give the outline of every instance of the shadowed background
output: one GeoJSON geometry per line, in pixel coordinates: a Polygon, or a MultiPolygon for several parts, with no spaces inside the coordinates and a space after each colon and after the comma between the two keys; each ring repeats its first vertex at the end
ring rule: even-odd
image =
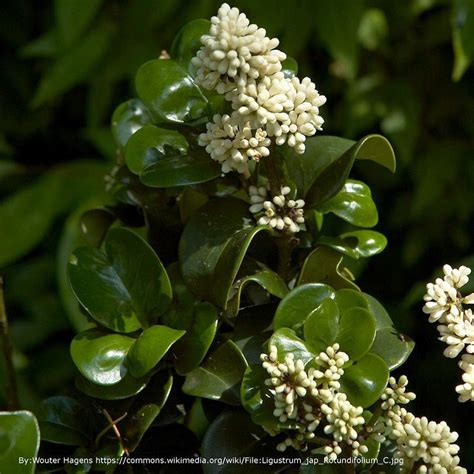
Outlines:
{"type": "MultiPolygon", "coordinates": [[[[281,38],[281,48],[299,62],[300,76],[309,75],[329,101],[321,110],[326,122],[323,133],[357,139],[369,133],[382,133],[391,140],[399,160],[396,175],[361,162],[355,174],[370,182],[381,218],[378,227],[390,239],[387,250],[356,270],[359,285],[386,305],[400,330],[414,338],[418,344],[403,370],[418,396],[412,411],[436,420],[445,419],[461,436],[463,466],[474,468],[473,404],[458,404],[454,388],[462,378],[456,362],[442,357],[443,343],[437,341],[436,329],[421,311],[424,286],[443,263],[474,263],[472,233],[474,214],[474,76],[471,61],[474,56],[474,0],[416,0],[401,2],[393,0],[341,0],[257,1],[244,0],[232,2],[272,35],[281,38]]],[[[116,105],[134,94],[133,79],[138,66],[169,48],[176,32],[189,20],[214,14],[221,2],[210,0],[62,0],[50,1],[4,0],[0,8],[0,36],[2,44],[0,88],[0,269],[6,280],[6,296],[23,408],[33,409],[42,398],[58,393],[73,380],[74,368],[69,355],[69,343],[78,326],[77,309],[66,284],[65,263],[74,244],[71,229],[81,211],[99,202],[104,186],[103,174],[113,165],[115,152],[108,121],[116,105]]]]}

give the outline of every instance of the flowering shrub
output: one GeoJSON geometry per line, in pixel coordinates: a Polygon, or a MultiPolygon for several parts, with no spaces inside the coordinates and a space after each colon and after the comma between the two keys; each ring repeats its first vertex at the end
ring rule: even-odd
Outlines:
{"type": "MultiPolygon", "coordinates": [[[[378,254],[387,246],[385,236],[370,229],[378,223],[378,212],[367,184],[349,177],[356,160],[370,160],[395,172],[395,158],[389,142],[380,135],[368,135],[357,142],[319,133],[324,122],[319,109],[326,101],[310,78],[298,78],[296,62],[277,49],[279,42],[225,3],[211,20],[195,20],[182,28],[168,53],[143,65],[136,74],[137,97],[117,106],[111,125],[117,144],[117,166],[106,176],[110,201],[82,215],[80,228],[88,244],[74,250],[67,270],[73,293],[84,311],[87,328],[74,338],[69,351],[78,370],[75,388],[66,395],[45,399],[38,422],[44,442],[74,446],[74,457],[83,457],[88,470],[101,470],[96,456],[112,459],[134,459],[167,454],[159,445],[169,439],[181,446],[182,456],[200,455],[205,459],[266,456],[281,460],[276,473],[293,458],[328,464],[328,472],[339,472],[332,464],[344,459],[353,472],[389,472],[375,461],[383,459],[392,472],[423,472],[461,473],[457,435],[447,424],[417,417],[403,407],[416,397],[407,390],[407,377],[390,375],[408,359],[415,343],[397,330],[382,304],[359,288],[351,270],[355,261],[378,254]]],[[[428,287],[425,309],[438,326],[451,358],[472,347],[472,312],[463,307],[474,300],[458,293],[469,272],[445,267],[445,278],[428,287]]],[[[473,361],[470,354],[463,356],[464,385],[457,388],[462,401],[472,398],[473,361]]],[[[204,472],[222,472],[227,467],[203,463],[204,472]]],[[[246,471],[248,467],[236,465],[232,472],[246,471]]]]}

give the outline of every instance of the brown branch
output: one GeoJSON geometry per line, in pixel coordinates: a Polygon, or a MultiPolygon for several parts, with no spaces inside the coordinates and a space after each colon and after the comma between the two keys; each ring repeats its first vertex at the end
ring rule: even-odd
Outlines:
{"type": "Polygon", "coordinates": [[[9,333],[9,329],[4,296],[4,284],[2,276],[0,276],[0,330],[2,343],[3,355],[5,363],[6,377],[6,384],[7,406],[9,411],[17,410],[19,406],[17,385],[16,376],[12,355],[12,348],[9,333]]]}
{"type": "Polygon", "coordinates": [[[129,457],[129,452],[126,447],[120,432],[117,426],[118,423],[124,419],[128,415],[125,413],[114,421],[107,410],[103,408],[100,408],[101,413],[104,415],[109,423],[97,436],[95,440],[95,446],[97,447],[102,436],[111,429],[113,430],[117,438],[124,453],[129,457]]]}

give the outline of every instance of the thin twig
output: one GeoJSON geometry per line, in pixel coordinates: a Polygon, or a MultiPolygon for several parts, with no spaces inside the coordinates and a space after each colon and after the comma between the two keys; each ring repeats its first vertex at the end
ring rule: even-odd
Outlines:
{"type": "Polygon", "coordinates": [[[114,432],[124,453],[129,457],[129,452],[125,445],[124,441],[118,428],[116,424],[124,419],[128,415],[125,413],[114,421],[108,412],[105,408],[100,408],[101,413],[105,416],[109,424],[96,438],[95,442],[97,446],[100,439],[108,430],[113,429],[114,432]]]}
{"type": "Polygon", "coordinates": [[[17,384],[12,355],[12,348],[9,333],[9,329],[5,303],[4,294],[4,284],[2,276],[0,276],[0,330],[2,342],[3,354],[5,362],[6,376],[7,380],[6,384],[7,402],[7,408],[11,411],[19,409],[17,384]]]}

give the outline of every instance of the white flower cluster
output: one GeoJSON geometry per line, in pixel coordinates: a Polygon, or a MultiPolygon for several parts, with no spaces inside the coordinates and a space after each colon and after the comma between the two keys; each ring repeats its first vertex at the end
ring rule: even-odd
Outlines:
{"type": "MultiPolygon", "coordinates": [[[[277,450],[283,451],[290,446],[300,451],[308,450],[308,444],[315,436],[314,432],[323,421],[324,425],[324,433],[331,435],[332,439],[324,448],[326,455],[332,459],[338,456],[342,451],[339,443],[343,442],[351,449],[354,456],[367,452],[367,447],[360,443],[359,432],[365,422],[362,416],[363,409],[352,405],[345,394],[338,392],[340,386],[339,379],[344,372],[343,367],[349,359],[347,354],[339,350],[339,344],[331,345],[314,360],[315,367],[311,367],[306,371],[302,360],[294,360],[294,355],[290,353],[285,356],[284,362],[278,362],[278,349],[274,346],[270,346],[270,353],[261,355],[262,365],[267,371],[270,376],[265,382],[274,398],[274,408],[273,415],[283,424],[289,421],[295,422],[298,428],[282,442],[277,446],[277,450]]],[[[271,435],[276,435],[279,431],[273,431],[271,435]]]]}
{"type": "Polygon", "coordinates": [[[389,410],[393,409],[397,405],[406,404],[415,399],[416,397],[415,393],[411,392],[406,392],[406,388],[408,384],[408,380],[406,376],[402,375],[397,382],[394,377],[390,377],[388,385],[384,390],[380,398],[382,401],[381,408],[384,410],[389,410]]]}
{"type": "MultiPolygon", "coordinates": [[[[278,39],[266,37],[266,30],[250,23],[245,14],[225,3],[219,8],[217,16],[212,17],[210,32],[201,37],[202,46],[192,61],[196,71],[196,82],[203,87],[221,94],[230,102],[234,111],[229,117],[232,129],[240,131],[250,126],[250,136],[256,137],[256,130],[262,129],[268,137],[274,137],[277,145],[287,144],[300,154],[304,153],[306,137],[314,135],[317,130],[321,130],[324,121],[319,114],[319,108],[326,102],[326,98],[318,93],[313,82],[307,77],[300,81],[297,77],[287,78],[282,71],[282,62],[287,58],[284,53],[276,49],[279,43],[278,39]]],[[[204,145],[214,160],[216,156],[222,156],[221,143],[215,141],[214,133],[223,129],[219,124],[223,117],[219,116],[213,118],[218,127],[208,128],[207,133],[200,135],[200,143],[204,145]],[[217,155],[212,152],[215,146],[220,150],[217,155]]],[[[223,160],[227,165],[223,169],[223,173],[233,169],[245,173],[247,160],[256,158],[241,150],[245,164],[231,160],[223,160]]],[[[234,140],[226,134],[226,139],[234,140]]],[[[244,149],[241,143],[237,148],[244,149]]]]}
{"type": "Polygon", "coordinates": [[[425,417],[420,418],[415,416],[402,407],[392,414],[392,429],[389,437],[395,441],[398,449],[398,455],[404,458],[403,472],[412,472],[415,463],[418,467],[416,472],[423,473],[440,473],[444,474],[459,473],[467,473],[467,470],[459,466],[459,446],[455,443],[458,438],[458,434],[451,431],[445,421],[438,423],[429,420],[425,417]]]}
{"type": "Polygon", "coordinates": [[[279,195],[275,196],[270,200],[267,189],[264,187],[249,186],[250,205],[249,211],[254,214],[259,225],[269,225],[273,228],[292,234],[299,232],[301,229],[300,225],[304,223],[304,209],[305,202],[301,199],[295,200],[286,198],[292,190],[287,186],[281,187],[279,195]]]}
{"type": "MultiPolygon", "coordinates": [[[[448,265],[443,265],[444,278],[437,278],[435,283],[427,283],[427,292],[424,298],[425,304],[422,311],[430,315],[429,322],[439,322],[437,328],[440,335],[439,339],[447,344],[444,355],[450,358],[455,358],[464,350],[470,354],[474,354],[474,316],[471,309],[466,309],[464,305],[474,304],[474,292],[464,297],[459,290],[468,282],[471,269],[465,266],[455,269],[448,265]]],[[[456,391],[460,394],[459,401],[474,400],[473,392],[469,388],[469,384],[473,377],[472,363],[466,361],[470,358],[460,361],[459,365],[465,372],[463,378],[464,384],[457,386],[456,391]]]]}
{"type": "Polygon", "coordinates": [[[465,372],[462,376],[463,383],[456,387],[456,392],[459,393],[459,401],[462,402],[470,401],[474,401],[474,354],[464,354],[459,363],[459,367],[465,372]]]}

